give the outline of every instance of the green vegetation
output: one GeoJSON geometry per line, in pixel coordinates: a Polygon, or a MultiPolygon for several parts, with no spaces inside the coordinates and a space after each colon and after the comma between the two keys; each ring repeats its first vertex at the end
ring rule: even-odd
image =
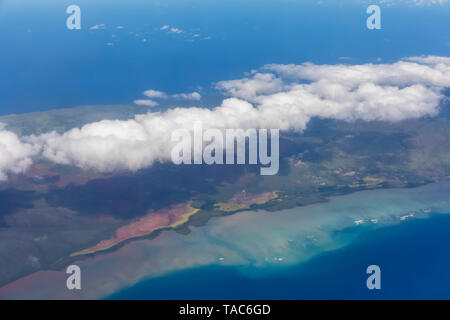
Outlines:
{"type": "MultiPolygon", "coordinates": [[[[200,209],[176,227],[176,232],[187,235],[190,226],[202,226],[210,219],[249,209],[264,209],[272,211],[326,201],[328,197],[362,190],[378,188],[410,187],[450,178],[450,113],[447,105],[439,117],[404,121],[396,123],[355,121],[351,123],[339,121],[313,119],[305,133],[283,133],[280,143],[280,174],[273,176],[260,176],[257,166],[177,166],[170,164],[161,164],[133,173],[100,174],[83,172],[79,169],[39,161],[40,172],[52,172],[51,179],[27,175],[19,176],[0,187],[0,199],[10,198],[11,189],[27,195],[28,205],[9,201],[1,203],[3,223],[0,227],[0,257],[8,257],[8,262],[0,258],[0,285],[40,269],[59,268],[69,262],[70,253],[90,247],[111,236],[117,228],[149,212],[190,200],[193,208],[200,209]]],[[[145,110],[134,106],[105,106],[68,109],[28,115],[0,117],[0,122],[8,123],[8,129],[21,135],[42,133],[54,130],[62,131],[101,119],[125,119],[145,110]]]]}

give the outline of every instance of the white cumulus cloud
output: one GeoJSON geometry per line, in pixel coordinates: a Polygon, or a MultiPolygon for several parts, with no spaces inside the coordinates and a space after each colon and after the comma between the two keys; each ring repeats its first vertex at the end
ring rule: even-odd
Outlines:
{"type": "Polygon", "coordinates": [[[197,92],[193,92],[191,93],[181,93],[172,95],[172,97],[176,99],[189,100],[195,100],[197,101],[201,99],[201,95],[197,92]]]}
{"type": "MultiPolygon", "coordinates": [[[[308,63],[297,65],[267,65],[245,78],[218,82],[217,87],[231,97],[226,99],[217,108],[176,108],[161,112],[150,112],[125,121],[106,120],[89,124],[61,134],[53,132],[26,139],[27,145],[10,133],[5,135],[11,150],[8,157],[0,155],[0,172],[19,172],[29,165],[34,145],[42,146],[42,156],[53,162],[106,172],[117,170],[136,170],[150,166],[156,161],[169,161],[172,148],[171,133],[177,129],[192,130],[193,123],[201,121],[204,129],[211,128],[261,128],[303,131],[312,117],[318,117],[352,121],[358,119],[367,120],[399,121],[404,119],[438,115],[440,101],[445,98],[443,90],[450,86],[450,59],[446,57],[423,56],[403,59],[392,64],[330,65],[319,65],[308,63]]],[[[168,97],[165,93],[149,89],[145,94],[149,98],[168,97]]]]}
{"type": "Polygon", "coordinates": [[[104,24],[97,24],[93,26],[92,26],[88,29],[93,30],[105,29],[106,27],[106,25],[104,24]]]}
{"type": "Polygon", "coordinates": [[[158,106],[159,104],[158,102],[148,99],[137,99],[139,100],[134,100],[134,104],[139,105],[153,107],[158,106]]]}
{"type": "Polygon", "coordinates": [[[143,92],[144,95],[150,98],[165,98],[167,96],[166,93],[162,92],[163,91],[154,90],[150,89],[143,92]]]}
{"type": "Polygon", "coordinates": [[[173,27],[171,29],[170,27],[170,32],[173,33],[178,34],[183,33],[183,30],[173,27]]]}
{"type": "Polygon", "coordinates": [[[4,125],[0,123],[0,181],[6,181],[8,173],[16,173],[14,174],[22,173],[27,170],[32,163],[32,157],[36,155],[40,150],[39,146],[23,142],[13,133],[4,129],[4,125]]]}
{"type": "Polygon", "coordinates": [[[216,84],[216,89],[222,90],[226,92],[230,95],[236,97],[242,98],[248,100],[252,100],[256,97],[261,94],[266,94],[281,91],[283,87],[283,83],[282,79],[278,78],[272,73],[255,73],[252,78],[246,78],[235,80],[221,81],[216,84]]]}

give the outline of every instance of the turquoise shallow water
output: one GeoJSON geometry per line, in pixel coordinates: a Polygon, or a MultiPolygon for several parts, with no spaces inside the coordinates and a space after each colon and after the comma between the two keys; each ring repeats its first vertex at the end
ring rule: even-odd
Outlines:
{"type": "Polygon", "coordinates": [[[347,229],[341,233],[359,233],[353,244],[337,250],[322,254],[305,263],[277,270],[266,276],[248,277],[237,268],[229,267],[204,267],[178,272],[162,277],[143,281],[132,287],[119,292],[109,297],[111,299],[446,299],[450,298],[450,229],[450,215],[434,215],[427,219],[413,220],[394,226],[377,229],[368,227],[364,232],[356,231],[354,227],[347,229]],[[375,263],[381,267],[381,290],[371,291],[366,288],[366,278],[365,267],[375,263]]]}
{"type": "Polygon", "coordinates": [[[432,298],[449,298],[450,279],[448,274],[450,246],[450,182],[441,182],[415,188],[369,190],[332,198],[328,202],[274,212],[261,211],[249,211],[212,219],[204,226],[191,228],[191,232],[186,235],[169,231],[161,233],[157,238],[136,240],[111,252],[75,262],[83,271],[83,290],[76,292],[65,290],[66,274],[60,271],[41,271],[0,289],[0,298],[36,298],[92,299],[101,298],[124,299],[323,299],[432,298]],[[373,264],[381,266],[381,291],[369,291],[366,287],[366,268],[373,264]]]}
{"type": "MultiPolygon", "coordinates": [[[[450,208],[450,183],[438,183],[412,189],[397,189],[368,191],[332,198],[329,202],[271,213],[263,211],[242,213],[212,221],[207,225],[194,231],[192,235],[184,238],[182,248],[198,261],[205,261],[207,256],[216,254],[216,262],[187,264],[182,269],[174,256],[166,261],[165,270],[172,264],[179,266],[163,276],[147,278],[108,297],[114,299],[317,299],[438,298],[450,298],[450,277],[447,272],[450,265],[450,208]],[[366,267],[373,264],[379,265],[382,271],[382,291],[369,291],[366,287],[366,267]]],[[[170,246],[162,246],[164,257],[170,256],[170,246]]],[[[177,253],[176,257],[183,259],[183,253],[177,253]]],[[[157,258],[153,252],[148,259],[157,258]]]]}

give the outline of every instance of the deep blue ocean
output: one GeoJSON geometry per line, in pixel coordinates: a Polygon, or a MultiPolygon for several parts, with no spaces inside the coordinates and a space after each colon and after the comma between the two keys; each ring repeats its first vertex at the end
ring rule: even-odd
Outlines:
{"type": "MultiPolygon", "coordinates": [[[[143,281],[132,287],[112,295],[109,299],[450,299],[450,293],[450,239],[450,215],[433,215],[429,218],[406,221],[398,225],[373,230],[367,229],[357,237],[353,243],[339,250],[324,253],[298,266],[275,270],[269,275],[262,277],[249,277],[238,269],[233,267],[205,267],[178,272],[162,277],[143,281]],[[381,269],[381,290],[368,290],[366,286],[366,267],[373,264],[379,265],[381,269]]],[[[350,228],[343,232],[355,232],[356,228],[350,228]]]]}
{"type": "MultiPolygon", "coordinates": [[[[173,93],[198,91],[204,96],[217,94],[213,87],[215,82],[243,77],[244,73],[270,63],[297,64],[309,61],[317,64],[393,62],[407,56],[430,55],[448,56],[450,52],[450,7],[422,6],[382,6],[382,29],[372,33],[365,26],[367,4],[360,1],[331,1],[318,5],[318,1],[266,0],[230,1],[208,0],[116,0],[76,0],[82,11],[82,29],[69,31],[66,27],[66,8],[75,2],[71,0],[0,0],[0,115],[23,113],[83,105],[131,103],[136,99],[142,99],[143,90],[152,89],[173,93]],[[165,24],[183,30],[183,34],[169,34],[160,30],[165,24]],[[105,24],[104,28],[89,30],[92,26],[105,24]]],[[[307,262],[294,267],[278,269],[263,277],[247,277],[251,271],[228,267],[206,267],[178,272],[141,282],[110,297],[117,299],[334,299],[450,298],[450,216],[436,215],[430,218],[407,221],[396,226],[367,230],[349,245],[339,250],[325,253],[307,262]],[[381,291],[369,291],[366,287],[366,267],[372,264],[381,265],[381,291]]],[[[344,232],[357,232],[351,228],[344,232]]]]}
{"type": "Polygon", "coordinates": [[[154,89],[172,93],[199,91],[203,95],[216,94],[213,88],[215,82],[243,77],[244,73],[269,63],[299,64],[308,61],[319,64],[385,62],[389,63],[405,57],[427,54],[449,55],[450,6],[382,5],[382,29],[372,33],[366,27],[366,2],[353,0],[337,1],[248,0],[244,1],[194,0],[116,0],[76,0],[81,9],[81,30],[67,30],[66,25],[66,8],[75,2],[71,0],[0,0],[0,115],[29,112],[82,105],[131,103],[136,99],[142,99],[143,90],[154,89]],[[159,29],[166,24],[182,30],[183,34],[170,34],[159,29]],[[105,25],[97,30],[89,30],[96,25],[105,25]]]}

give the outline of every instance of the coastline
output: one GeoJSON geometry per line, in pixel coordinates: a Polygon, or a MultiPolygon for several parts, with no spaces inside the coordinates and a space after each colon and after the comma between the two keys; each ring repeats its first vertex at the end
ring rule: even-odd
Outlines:
{"type": "MultiPolygon", "coordinates": [[[[450,215],[431,214],[429,218],[422,220],[410,220],[401,224],[376,229],[370,228],[357,236],[354,242],[340,249],[322,253],[309,260],[290,267],[273,268],[265,275],[252,275],[248,270],[244,272],[237,267],[209,266],[177,271],[158,278],[143,280],[132,287],[126,288],[104,298],[108,300],[137,299],[166,300],[187,299],[191,300],[216,299],[284,300],[305,299],[447,299],[450,294],[450,290],[443,279],[450,264],[450,259],[443,259],[443,263],[430,267],[427,261],[432,261],[450,250],[449,236],[444,229],[450,225],[450,215]],[[379,263],[382,271],[382,290],[378,292],[367,290],[364,285],[367,277],[364,268],[375,262],[379,263]],[[429,238],[423,237],[432,234],[429,238]]],[[[352,232],[353,227],[344,232],[352,232]]]]}
{"type": "Polygon", "coordinates": [[[173,232],[163,232],[152,240],[141,240],[132,242],[111,253],[77,261],[84,273],[84,290],[75,293],[67,290],[64,286],[66,276],[64,271],[41,271],[0,288],[0,299],[16,299],[29,298],[92,299],[106,297],[143,281],[164,276],[173,272],[207,266],[231,266],[256,273],[279,268],[291,267],[307,261],[323,253],[345,247],[353,242],[358,233],[350,233],[343,237],[335,237],[339,232],[352,227],[361,231],[368,226],[375,228],[399,224],[412,219],[421,219],[429,217],[432,213],[450,213],[450,201],[448,197],[450,182],[442,182],[411,189],[394,189],[363,191],[345,196],[332,197],[329,202],[275,212],[268,212],[263,210],[242,212],[223,219],[214,219],[204,227],[194,228],[190,234],[184,235],[173,232]],[[412,212],[415,216],[405,218],[412,212]],[[45,283],[45,290],[41,289],[45,283]]]}

